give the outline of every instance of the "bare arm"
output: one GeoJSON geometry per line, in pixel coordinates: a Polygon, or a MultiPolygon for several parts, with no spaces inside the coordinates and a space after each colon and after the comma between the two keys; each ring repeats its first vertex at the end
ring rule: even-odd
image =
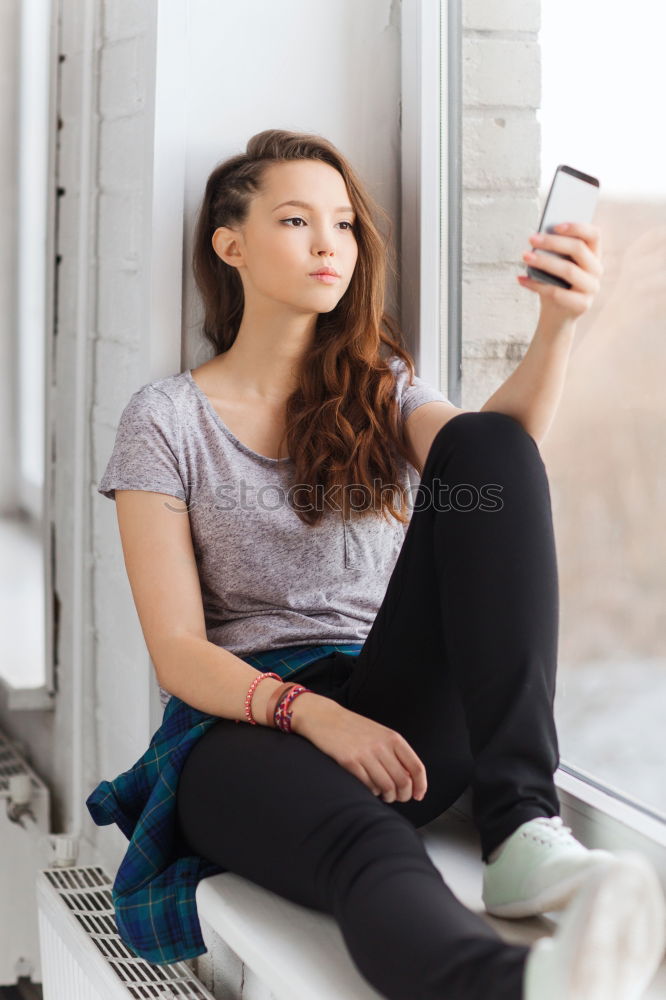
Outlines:
{"type": "MultiPolygon", "coordinates": [[[[161,686],[191,706],[212,715],[232,719],[244,719],[244,701],[252,679],[262,673],[231,652],[207,640],[200,586],[186,505],[170,495],[138,490],[116,490],[116,506],[125,564],[144,637],[161,686]]],[[[313,693],[300,695],[293,704],[292,727],[298,733],[304,716],[343,711],[333,700],[313,693]]],[[[252,701],[253,718],[261,725],[266,725],[266,706],[271,695],[282,682],[269,678],[257,686],[252,701]]]]}
{"type": "Polygon", "coordinates": [[[566,373],[575,333],[575,324],[566,324],[557,329],[550,329],[540,323],[525,355],[517,367],[482,406],[481,411],[487,410],[507,413],[519,421],[540,447],[555,417],[564,388],[566,373]]]}
{"type": "MultiPolygon", "coordinates": [[[[201,637],[189,635],[181,635],[173,641],[161,658],[158,678],[162,687],[191,706],[207,713],[225,718],[244,719],[244,701],[251,682],[261,672],[231,652],[201,637]]],[[[305,717],[334,714],[341,709],[336,702],[312,692],[298,697],[292,706],[292,730],[299,733],[305,717]]],[[[252,700],[252,717],[261,725],[267,725],[266,710],[271,694],[284,682],[269,678],[256,687],[252,700]]],[[[299,683],[296,675],[293,683],[299,683]]]]}

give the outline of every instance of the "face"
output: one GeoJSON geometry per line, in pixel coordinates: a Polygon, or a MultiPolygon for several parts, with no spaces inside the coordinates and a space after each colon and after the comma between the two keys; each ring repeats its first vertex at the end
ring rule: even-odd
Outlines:
{"type": "Polygon", "coordinates": [[[213,237],[213,245],[217,254],[229,264],[238,268],[247,299],[253,295],[273,299],[303,311],[320,313],[332,310],[343,296],[350,282],[358,255],[358,248],[353,228],[355,218],[342,174],[328,164],[311,159],[270,165],[265,174],[262,193],[253,198],[246,223],[240,229],[218,228],[213,237]],[[312,277],[310,273],[323,267],[332,267],[340,276],[328,282],[312,277]],[[293,198],[311,206],[293,205],[293,198]]]}

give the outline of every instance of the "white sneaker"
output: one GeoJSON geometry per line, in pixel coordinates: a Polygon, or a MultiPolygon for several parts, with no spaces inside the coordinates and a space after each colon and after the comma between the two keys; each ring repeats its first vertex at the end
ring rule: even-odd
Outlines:
{"type": "Polygon", "coordinates": [[[573,897],[596,866],[614,860],[615,854],[601,849],[588,849],[571,835],[571,828],[564,826],[561,816],[537,817],[522,824],[508,837],[498,858],[491,862],[483,864],[483,879],[482,898],[487,912],[493,915],[508,918],[519,918],[562,909],[573,897]]]}
{"type": "Polygon", "coordinates": [[[613,854],[613,861],[590,872],[587,881],[561,918],[554,936],[539,938],[528,953],[525,967],[523,1000],[640,1000],[663,959],[666,942],[666,904],[659,879],[648,860],[636,852],[623,851],[613,854]]]}

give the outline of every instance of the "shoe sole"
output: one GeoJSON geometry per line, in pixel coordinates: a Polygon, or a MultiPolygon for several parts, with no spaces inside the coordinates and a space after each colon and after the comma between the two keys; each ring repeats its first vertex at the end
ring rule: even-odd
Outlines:
{"type": "Polygon", "coordinates": [[[584,868],[565,879],[544,889],[535,896],[510,903],[489,906],[484,903],[487,912],[494,916],[509,918],[515,918],[528,917],[562,909],[567,905],[590,876],[591,872],[609,862],[599,861],[595,865],[584,868]]]}
{"type": "Polygon", "coordinates": [[[555,952],[565,956],[571,950],[567,980],[563,995],[568,1000],[638,1000],[651,981],[663,958],[666,945],[666,906],[660,881],[650,863],[637,852],[623,851],[615,853],[613,861],[590,872],[586,883],[563,917],[560,926],[551,941],[555,952]]]}

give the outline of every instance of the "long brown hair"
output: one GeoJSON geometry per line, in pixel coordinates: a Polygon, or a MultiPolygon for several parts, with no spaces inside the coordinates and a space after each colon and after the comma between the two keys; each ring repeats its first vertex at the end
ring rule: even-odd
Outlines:
{"type": "MultiPolygon", "coordinates": [[[[357,262],[348,289],[333,310],[317,315],[315,343],[302,364],[299,385],[286,402],[285,438],[294,469],[293,483],[307,486],[306,495],[324,496],[325,503],[341,489],[343,518],[349,518],[352,513],[390,515],[407,524],[398,455],[411,462],[411,458],[395,396],[395,376],[380,351],[400,357],[408,367],[410,385],[415,369],[396,320],[384,311],[387,266],[397,275],[391,241],[391,219],[369,194],[346,158],[328,141],[319,135],[270,129],[252,136],[245,151],[218,164],[208,178],[194,233],[193,271],[204,305],[203,333],[219,355],[229,349],[237,336],[244,309],[244,291],[238,272],[219,258],[212,246],[212,235],[219,226],[240,227],[247,219],[251,198],[260,191],[265,169],[273,163],[302,159],[320,160],[336,168],[344,179],[356,216],[354,230],[358,248],[357,262]],[[360,489],[370,501],[361,508],[350,500],[360,489]],[[381,217],[388,225],[388,235],[383,237],[372,217],[381,217]]],[[[325,511],[310,500],[314,510],[295,509],[302,522],[316,525],[325,511]]]]}

